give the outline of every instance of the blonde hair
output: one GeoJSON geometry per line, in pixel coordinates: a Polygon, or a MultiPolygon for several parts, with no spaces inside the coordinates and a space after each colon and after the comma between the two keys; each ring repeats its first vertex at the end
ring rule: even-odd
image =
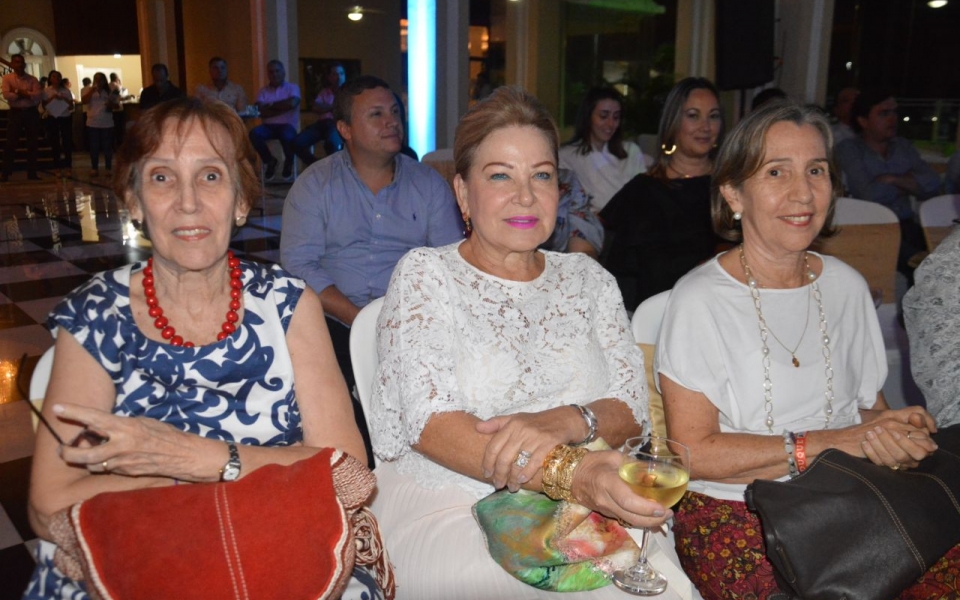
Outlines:
{"type": "Polygon", "coordinates": [[[559,132],[550,114],[539,100],[518,86],[504,86],[498,88],[490,95],[473,106],[461,119],[455,132],[454,151],[455,172],[466,179],[473,162],[477,149],[490,134],[502,128],[514,126],[530,126],[542,132],[550,145],[555,164],[558,163],[559,132]]]}

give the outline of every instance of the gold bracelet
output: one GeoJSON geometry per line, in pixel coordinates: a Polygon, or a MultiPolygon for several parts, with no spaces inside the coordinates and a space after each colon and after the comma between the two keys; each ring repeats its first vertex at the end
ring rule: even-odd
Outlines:
{"type": "Polygon", "coordinates": [[[575,469],[586,453],[586,448],[574,447],[562,444],[555,447],[545,458],[542,469],[541,484],[543,492],[552,499],[572,501],[572,482],[575,469]]]}
{"type": "Polygon", "coordinates": [[[560,444],[550,451],[544,460],[542,467],[541,485],[545,494],[552,499],[559,499],[560,495],[557,487],[557,483],[559,476],[559,468],[566,453],[567,446],[560,444]]]}
{"type": "Polygon", "coordinates": [[[573,501],[572,494],[572,484],[575,470],[587,452],[587,448],[578,447],[570,449],[566,456],[560,469],[560,478],[557,485],[560,489],[561,498],[568,501],[573,501]]]}

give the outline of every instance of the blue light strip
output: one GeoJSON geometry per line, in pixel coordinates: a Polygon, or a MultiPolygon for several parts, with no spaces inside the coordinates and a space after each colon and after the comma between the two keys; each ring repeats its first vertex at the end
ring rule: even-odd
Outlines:
{"type": "Polygon", "coordinates": [[[408,81],[409,139],[410,146],[421,156],[435,149],[436,145],[436,0],[407,0],[408,29],[407,40],[408,81]]]}

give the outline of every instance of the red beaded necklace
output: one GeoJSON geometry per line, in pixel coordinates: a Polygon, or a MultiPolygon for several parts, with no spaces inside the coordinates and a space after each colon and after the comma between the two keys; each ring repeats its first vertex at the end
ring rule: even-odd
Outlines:
{"type": "MultiPolygon", "coordinates": [[[[177,335],[174,327],[170,326],[157,299],[154,285],[153,268],[153,262],[152,257],[147,260],[147,266],[143,271],[143,278],[142,283],[150,316],[155,319],[154,326],[161,332],[161,336],[173,346],[194,347],[194,343],[190,341],[185,341],[181,336],[177,335]]],[[[243,284],[241,279],[242,273],[240,266],[240,260],[234,257],[232,251],[228,251],[228,268],[230,272],[230,292],[231,300],[221,332],[217,336],[218,341],[222,340],[236,331],[236,323],[239,319],[237,312],[241,307],[242,290],[243,284]]]]}

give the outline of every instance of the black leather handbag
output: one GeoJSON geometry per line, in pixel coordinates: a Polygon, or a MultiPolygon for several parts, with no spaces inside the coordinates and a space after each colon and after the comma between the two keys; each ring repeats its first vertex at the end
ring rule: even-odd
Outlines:
{"type": "Polygon", "coordinates": [[[820,454],[802,474],[786,482],[758,480],[748,486],[744,496],[749,509],[759,514],[766,542],[766,552],[781,588],[805,600],[881,600],[895,597],[925,573],[939,558],[960,542],[960,426],[952,426],[933,436],[940,448],[915,469],[895,471],[831,448],[820,454]]]}

